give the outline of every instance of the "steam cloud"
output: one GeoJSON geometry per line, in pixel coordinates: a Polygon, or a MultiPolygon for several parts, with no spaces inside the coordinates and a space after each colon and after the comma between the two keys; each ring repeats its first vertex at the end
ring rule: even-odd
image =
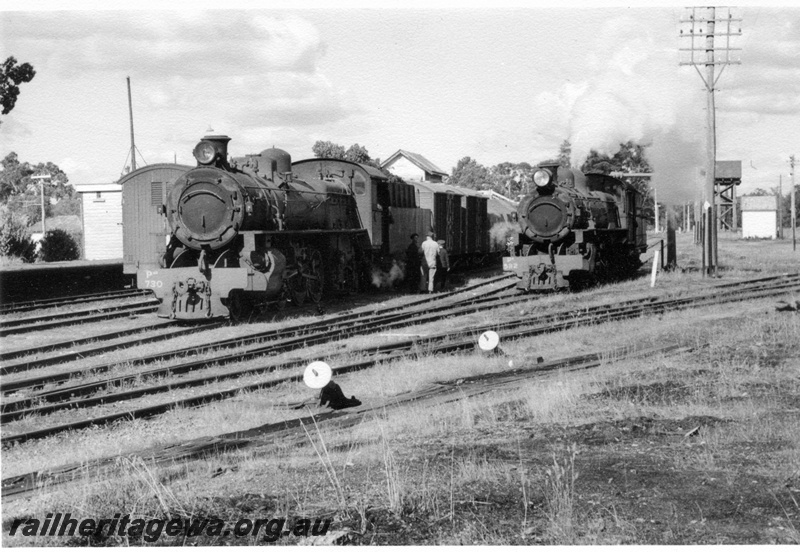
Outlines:
{"type": "Polygon", "coordinates": [[[388,272],[374,267],[371,274],[372,285],[379,289],[391,289],[396,284],[403,280],[405,275],[403,268],[394,259],[391,267],[388,272]]]}
{"type": "MultiPolygon", "coordinates": [[[[589,83],[575,99],[570,112],[569,130],[573,164],[581,164],[591,149],[611,155],[617,152],[620,144],[631,140],[646,147],[646,154],[654,173],[651,184],[656,187],[659,203],[679,203],[696,199],[701,185],[698,181],[698,169],[705,164],[705,102],[698,77],[690,67],[679,67],[677,49],[660,49],[648,35],[649,30],[633,18],[626,16],[611,22],[602,29],[597,38],[598,43],[589,56],[596,56],[595,73],[586,77],[589,83]]],[[[576,88],[570,85],[565,95],[576,88]]]]}

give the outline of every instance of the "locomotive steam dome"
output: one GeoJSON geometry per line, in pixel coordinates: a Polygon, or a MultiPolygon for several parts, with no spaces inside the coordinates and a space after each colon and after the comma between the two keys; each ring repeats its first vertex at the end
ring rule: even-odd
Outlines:
{"type": "Polygon", "coordinates": [[[271,164],[272,171],[276,173],[283,174],[291,172],[291,155],[284,150],[275,147],[267,149],[260,152],[259,156],[268,160],[271,164]]]}

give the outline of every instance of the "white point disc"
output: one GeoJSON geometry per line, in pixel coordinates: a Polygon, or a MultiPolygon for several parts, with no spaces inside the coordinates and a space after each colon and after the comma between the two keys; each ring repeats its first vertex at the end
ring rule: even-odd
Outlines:
{"type": "Polygon", "coordinates": [[[332,374],[332,369],[327,363],[320,361],[315,361],[308,365],[305,370],[303,379],[307,386],[313,389],[319,389],[325,386],[331,380],[332,374]]]}
{"type": "Polygon", "coordinates": [[[492,331],[485,332],[479,337],[478,342],[480,349],[484,351],[491,351],[495,349],[498,345],[500,340],[499,336],[496,332],[492,331]]]}

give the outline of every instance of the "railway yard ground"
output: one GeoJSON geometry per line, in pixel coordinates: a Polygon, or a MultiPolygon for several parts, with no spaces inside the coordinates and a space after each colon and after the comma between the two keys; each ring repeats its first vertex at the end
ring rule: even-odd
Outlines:
{"type": "MultiPolygon", "coordinates": [[[[799,544],[800,535],[800,277],[800,257],[789,240],[755,241],[719,234],[719,277],[704,279],[699,270],[700,251],[689,234],[678,234],[678,270],[661,274],[652,289],[647,264],[639,278],[583,291],[511,298],[498,271],[453,279],[457,289],[470,288],[446,297],[386,293],[363,296],[262,316],[247,324],[181,329],[149,314],[4,336],[2,354],[81,338],[81,344],[2,359],[2,530],[4,546],[103,545],[146,545],[142,538],[107,534],[73,537],[8,535],[15,521],[66,511],[79,518],[225,519],[331,518],[326,537],[285,535],[276,544],[604,544],[799,544]],[[327,360],[344,392],[363,401],[360,407],[333,412],[315,405],[315,394],[298,380],[311,360],[327,360]],[[488,355],[459,345],[494,327],[501,337],[499,354],[488,355]],[[313,338],[312,328],[333,330],[355,311],[387,311],[324,339],[313,338]],[[47,395],[67,389],[63,399],[47,395]]],[[[223,535],[163,536],[157,544],[263,544],[263,535],[223,535]]]]}

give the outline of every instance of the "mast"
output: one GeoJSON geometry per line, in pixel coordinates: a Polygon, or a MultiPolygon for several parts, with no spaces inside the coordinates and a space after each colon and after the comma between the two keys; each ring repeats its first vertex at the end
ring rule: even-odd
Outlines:
{"type": "Polygon", "coordinates": [[[134,130],[132,108],[130,77],[126,77],[128,94],[129,106],[130,129],[131,151],[131,172],[136,170],[135,150],[134,135],[134,130]]]}

